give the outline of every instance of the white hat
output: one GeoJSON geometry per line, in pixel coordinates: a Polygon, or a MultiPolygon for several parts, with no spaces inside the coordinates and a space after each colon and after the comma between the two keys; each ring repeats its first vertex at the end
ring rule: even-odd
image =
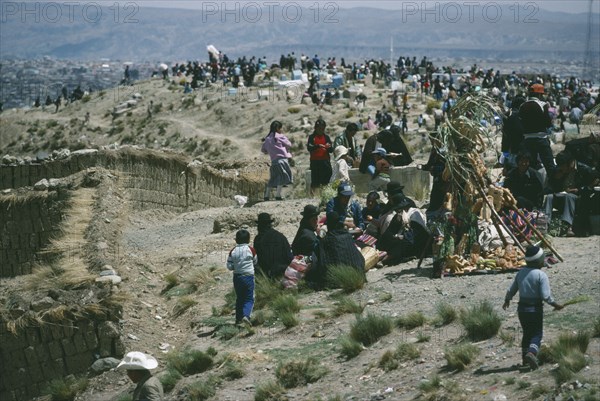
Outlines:
{"type": "Polygon", "coordinates": [[[155,369],[158,365],[157,360],[153,357],[149,355],[145,354],[141,352],[134,351],[126,354],[122,361],[119,364],[116,369],[121,370],[148,370],[155,369]]]}
{"type": "Polygon", "coordinates": [[[336,161],[340,159],[343,156],[347,154],[348,154],[348,150],[345,146],[341,145],[338,145],[334,150],[334,157],[336,161]]]}

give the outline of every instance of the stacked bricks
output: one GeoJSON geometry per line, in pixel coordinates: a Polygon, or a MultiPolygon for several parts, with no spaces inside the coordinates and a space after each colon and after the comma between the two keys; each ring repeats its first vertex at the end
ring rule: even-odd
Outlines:
{"type": "Polygon", "coordinates": [[[118,325],[110,321],[80,320],[76,322],[55,323],[38,327],[28,327],[21,330],[15,335],[6,330],[6,322],[0,322],[0,358],[3,362],[0,366],[0,401],[19,401],[29,399],[39,395],[50,382],[70,374],[80,374],[87,371],[97,356],[104,357],[112,356],[121,357],[124,353],[124,347],[121,341],[118,325]]]}

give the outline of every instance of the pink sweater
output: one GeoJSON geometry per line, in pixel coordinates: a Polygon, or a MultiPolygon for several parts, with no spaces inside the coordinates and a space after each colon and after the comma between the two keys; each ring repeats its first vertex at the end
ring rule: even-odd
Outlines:
{"type": "Polygon", "coordinates": [[[274,135],[268,135],[263,143],[261,150],[264,153],[269,155],[272,161],[282,158],[291,158],[292,156],[289,150],[291,143],[288,138],[284,135],[279,133],[275,133],[274,135]]]}

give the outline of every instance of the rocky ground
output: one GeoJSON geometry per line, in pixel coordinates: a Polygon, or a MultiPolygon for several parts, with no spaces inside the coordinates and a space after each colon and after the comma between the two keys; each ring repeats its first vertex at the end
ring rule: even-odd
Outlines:
{"type": "MultiPolygon", "coordinates": [[[[394,400],[427,399],[420,393],[419,384],[437,374],[445,381],[457,383],[461,391],[440,399],[491,400],[561,399],[552,396],[568,390],[555,387],[551,365],[544,365],[536,372],[518,370],[520,329],[514,306],[504,313],[499,306],[515,273],[430,279],[431,259],[426,259],[422,269],[416,269],[417,261],[369,271],[367,286],[349,296],[366,307],[364,312],[396,317],[420,310],[431,322],[411,331],[397,328],[361,353],[357,358],[347,361],[340,354],[340,338],[348,333],[355,317],[349,313],[335,318],[328,315],[336,303],[336,291],[302,292],[299,296],[301,307],[298,326],[287,329],[278,321],[266,327],[256,327],[253,336],[243,332],[227,341],[212,333],[216,324],[211,317],[213,308],[220,309],[225,303],[224,294],[231,290],[231,275],[223,268],[227,251],[233,244],[233,230],[212,234],[214,219],[227,215],[255,213],[267,210],[277,217],[278,228],[292,241],[303,203],[318,201],[306,200],[261,203],[249,209],[213,209],[175,215],[157,212],[150,212],[129,216],[123,230],[119,272],[125,278],[121,287],[131,294],[131,301],[126,304],[122,325],[127,350],[140,350],[154,354],[161,362],[158,372],[165,367],[166,351],[189,346],[203,350],[213,347],[222,355],[229,354],[243,366],[245,374],[242,378],[221,384],[213,400],[253,400],[256,387],[275,377],[274,370],[279,362],[315,356],[330,372],[316,383],[288,390],[287,399],[314,400],[338,396],[345,400],[394,400]],[[502,317],[502,335],[475,344],[482,351],[476,361],[463,372],[450,372],[445,367],[444,350],[464,339],[464,331],[459,323],[437,328],[432,322],[437,303],[444,302],[458,308],[467,308],[483,300],[492,302],[502,317]],[[214,269],[206,285],[190,295],[197,303],[179,317],[172,316],[178,298],[160,295],[166,285],[165,274],[173,272],[182,279],[198,269],[208,269],[214,269]],[[422,353],[416,360],[404,363],[396,370],[386,372],[377,366],[384,352],[403,342],[415,343],[422,334],[430,336],[430,341],[416,344],[422,353]],[[531,399],[534,389],[541,389],[542,393],[531,399]]],[[[556,299],[563,301],[582,295],[590,296],[589,301],[569,306],[560,312],[546,311],[545,342],[555,340],[561,333],[590,329],[598,315],[600,278],[598,260],[600,241],[598,237],[576,239],[556,238],[554,243],[566,260],[547,270],[556,299]]],[[[131,387],[123,373],[110,371],[94,379],[80,400],[115,400],[131,387]]],[[[600,364],[600,340],[592,339],[587,353],[588,365],[578,376],[579,383],[596,388],[600,364]]],[[[167,395],[168,400],[186,399],[186,385],[222,373],[223,367],[216,367],[205,373],[185,378],[167,395]]],[[[233,323],[233,315],[217,318],[220,323],[233,323]]]]}

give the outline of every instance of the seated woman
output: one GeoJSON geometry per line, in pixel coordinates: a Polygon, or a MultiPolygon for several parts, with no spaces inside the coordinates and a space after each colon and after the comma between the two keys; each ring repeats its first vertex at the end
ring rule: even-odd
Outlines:
{"type": "Polygon", "coordinates": [[[381,213],[382,205],[378,202],[380,198],[379,194],[375,191],[371,191],[366,198],[366,206],[362,209],[362,213],[363,221],[367,223],[373,220],[377,220],[381,213]]]}
{"type": "Polygon", "coordinates": [[[383,264],[390,265],[399,263],[406,258],[420,256],[428,241],[429,235],[427,230],[425,217],[419,209],[411,207],[411,200],[407,198],[397,199],[398,195],[394,195],[394,208],[396,212],[386,230],[382,233],[378,242],[378,248],[388,253],[387,258],[383,260],[383,264]]]}
{"type": "Polygon", "coordinates": [[[530,167],[531,155],[526,152],[520,152],[516,157],[517,167],[511,170],[508,174],[504,182],[504,187],[508,188],[514,196],[517,201],[517,207],[531,211],[535,209],[539,209],[542,205],[543,197],[543,187],[540,176],[537,171],[530,167]]]}
{"type": "Polygon", "coordinates": [[[282,277],[287,267],[290,263],[292,259],[292,252],[288,241],[284,235],[271,226],[274,221],[268,213],[260,213],[258,216],[257,225],[258,233],[254,240],[254,248],[257,254],[259,270],[269,277],[274,278],[282,277]]]}
{"type": "Polygon", "coordinates": [[[308,272],[305,279],[318,287],[324,287],[326,283],[327,277],[328,269],[336,265],[343,265],[350,266],[364,273],[365,263],[364,257],[355,245],[352,237],[344,227],[340,220],[337,212],[327,212],[328,231],[325,237],[319,241],[316,255],[317,260],[308,272]]]}
{"type": "Polygon", "coordinates": [[[292,243],[292,251],[295,256],[301,255],[306,256],[311,256],[315,253],[318,243],[318,238],[316,234],[319,211],[318,208],[312,205],[306,205],[301,213],[303,217],[301,219],[299,228],[292,243]]]}

